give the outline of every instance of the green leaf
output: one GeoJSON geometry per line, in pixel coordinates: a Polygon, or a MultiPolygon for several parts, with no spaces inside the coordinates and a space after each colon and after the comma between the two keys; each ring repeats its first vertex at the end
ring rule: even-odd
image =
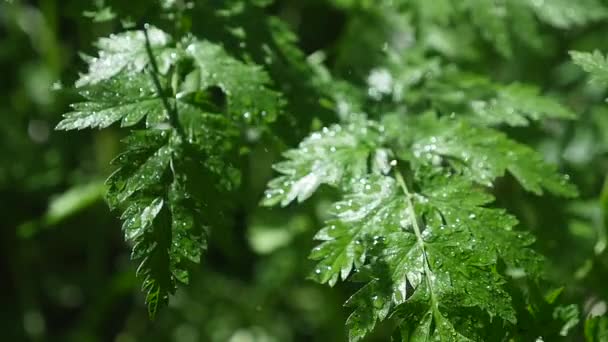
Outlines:
{"type": "MultiPolygon", "coordinates": [[[[94,84],[104,80],[108,80],[122,72],[132,75],[139,73],[148,65],[149,61],[145,46],[145,36],[143,31],[139,30],[135,31],[128,31],[99,39],[95,45],[99,50],[98,57],[82,56],[88,64],[88,73],[82,74],[76,84],[77,87],[94,84]]],[[[147,29],[150,40],[150,44],[156,57],[161,73],[166,73],[172,63],[177,57],[177,52],[169,47],[171,40],[169,35],[156,27],[150,26],[147,29]]]]}
{"type": "Polygon", "coordinates": [[[571,51],[570,54],[574,62],[585,70],[585,71],[589,73],[593,82],[602,83],[608,83],[608,61],[604,55],[600,52],[596,50],[592,53],[580,52],[575,51],[571,51]]]}
{"type": "Polygon", "coordinates": [[[508,10],[507,5],[503,2],[496,2],[480,0],[467,0],[462,2],[462,6],[465,10],[470,12],[471,20],[478,28],[483,37],[494,44],[499,52],[505,56],[510,56],[512,53],[508,22],[505,20],[508,16],[508,10]]]}
{"type": "MultiPolygon", "coordinates": [[[[249,123],[273,121],[281,109],[282,101],[278,94],[268,88],[269,78],[260,68],[244,64],[232,58],[218,46],[205,42],[191,44],[186,51],[193,54],[192,58],[196,61],[194,70],[190,72],[180,84],[181,91],[174,96],[166,94],[168,79],[161,75],[157,75],[163,89],[157,90],[151,76],[145,73],[120,72],[109,79],[100,80],[94,84],[81,86],[79,90],[85,101],[71,105],[74,110],[64,115],[64,119],[58,124],[57,129],[105,128],[119,121],[124,128],[135,125],[145,118],[148,127],[169,123],[169,116],[163,102],[163,96],[171,107],[177,106],[178,112],[189,111],[192,107],[218,113],[223,109],[212,103],[212,96],[210,88],[216,86],[221,88],[228,98],[229,106],[228,111],[234,115],[232,119],[249,123]]],[[[185,51],[182,56],[189,58],[185,51]]]]}
{"type": "Polygon", "coordinates": [[[89,72],[76,83],[85,101],[72,105],[74,110],[66,114],[56,129],[104,128],[120,121],[123,127],[135,126],[145,119],[145,129],[133,131],[125,141],[126,150],[114,160],[118,168],[108,180],[107,200],[111,208],[122,211],[124,237],[133,247],[132,258],[141,262],[137,273],[142,279],[150,316],[154,317],[180,283],[189,283],[191,264],[199,263],[207,244],[206,238],[209,227],[221,224],[223,210],[230,206],[223,200],[225,193],[235,188],[240,180],[240,172],[231,165],[239,150],[243,124],[261,124],[274,120],[283,105],[279,94],[269,88],[270,78],[260,67],[243,63],[232,57],[217,44],[190,39],[187,49],[167,47],[171,40],[165,33],[151,26],[147,29],[151,51],[146,50],[146,35],[140,31],[132,31],[99,40],[99,58],[90,60],[89,72]],[[227,99],[227,109],[218,98],[213,87],[219,87],[227,99]],[[152,59],[159,67],[152,66],[143,72],[152,59]]]}
{"type": "Polygon", "coordinates": [[[146,300],[151,316],[155,315],[159,308],[167,304],[170,293],[174,293],[178,283],[188,283],[191,263],[200,263],[201,255],[207,244],[206,237],[209,223],[217,219],[217,210],[208,199],[213,198],[218,204],[222,201],[217,191],[225,185],[217,180],[218,175],[226,176],[234,173],[226,163],[221,165],[211,157],[207,160],[209,165],[204,164],[205,147],[198,147],[182,140],[175,131],[148,130],[135,132],[126,140],[127,150],[116,159],[119,168],[108,180],[109,189],[107,199],[112,208],[124,210],[122,216],[125,239],[133,245],[132,258],[141,262],[137,273],[143,280],[143,289],[147,294],[146,300]]]}
{"type": "Polygon", "coordinates": [[[388,134],[397,140],[399,157],[413,164],[415,169],[425,167],[452,170],[472,181],[490,187],[496,178],[504,176],[506,171],[513,175],[525,189],[539,195],[543,193],[543,189],[562,196],[575,196],[577,192],[575,187],[569,183],[567,178],[558,174],[555,167],[546,163],[538,153],[526,146],[510,139],[502,133],[493,129],[474,125],[465,120],[460,120],[447,117],[436,118],[432,113],[418,117],[405,119],[395,116],[386,118],[384,127],[407,127],[402,130],[388,130],[388,134]]]}
{"type": "Polygon", "coordinates": [[[189,283],[189,263],[199,263],[202,251],[206,248],[206,231],[208,224],[203,218],[203,212],[206,208],[214,212],[203,194],[192,193],[194,189],[206,190],[210,194],[215,192],[209,186],[202,188],[197,179],[203,178],[218,187],[232,188],[235,171],[214,155],[223,156],[233,147],[225,141],[239,134],[234,130],[231,122],[220,115],[204,112],[190,104],[168,100],[177,110],[183,130],[188,133],[188,142],[168,124],[169,119],[162,101],[149,75],[142,73],[135,75],[126,75],[121,73],[108,80],[82,87],[81,93],[90,101],[74,105],[75,111],[67,114],[65,119],[58,125],[58,129],[68,129],[92,127],[106,127],[122,119],[122,126],[133,126],[147,116],[148,131],[136,131],[126,140],[127,150],[114,161],[121,167],[109,179],[108,201],[112,208],[124,210],[122,216],[125,239],[133,245],[132,258],[140,261],[138,274],[143,280],[143,288],[151,317],[155,316],[158,310],[168,302],[169,295],[174,292],[178,283],[189,283]],[[213,175],[222,175],[220,182],[213,175]],[[195,162],[192,157],[193,153],[197,155],[195,162]],[[204,131],[198,127],[208,127],[204,131]]]}
{"type": "Polygon", "coordinates": [[[530,120],[539,121],[543,119],[573,119],[576,117],[574,113],[566,108],[557,101],[551,98],[541,96],[537,88],[520,84],[511,84],[511,85],[500,87],[496,90],[496,96],[488,101],[478,100],[471,102],[471,107],[476,115],[480,116],[484,123],[494,125],[504,123],[511,126],[527,126],[530,120]]]}
{"type": "Polygon", "coordinates": [[[492,81],[486,76],[462,71],[451,65],[443,65],[438,58],[428,58],[419,51],[410,54],[406,57],[395,53],[389,55],[388,66],[388,79],[392,80],[393,97],[397,102],[404,101],[408,106],[417,107],[428,106],[430,102],[432,108],[447,114],[454,113],[461,115],[473,116],[476,123],[491,126],[496,126],[505,124],[511,126],[528,126],[531,121],[541,121],[547,119],[573,119],[577,116],[569,109],[552,97],[542,95],[539,88],[527,84],[513,83],[506,85],[492,81]]]}
{"type": "Polygon", "coordinates": [[[274,120],[280,112],[283,102],[279,94],[269,88],[271,81],[266,72],[258,66],[244,63],[232,58],[221,46],[205,41],[200,41],[191,43],[184,52],[195,61],[195,70],[187,76],[184,86],[178,96],[184,96],[201,89],[207,89],[214,86],[219,87],[228,98],[229,109],[230,113],[249,122],[253,120],[270,122],[274,120]]]}
{"type": "Polygon", "coordinates": [[[547,1],[527,0],[528,4],[542,21],[546,22],[555,27],[566,29],[575,26],[579,26],[606,18],[608,14],[608,10],[604,7],[600,1],[594,0],[580,0],[575,2],[567,0],[555,0],[547,1]]]}
{"type": "Polygon", "coordinates": [[[568,336],[570,330],[576,326],[580,321],[580,313],[577,305],[572,304],[565,306],[558,306],[554,309],[553,314],[553,318],[562,321],[563,325],[560,331],[560,336],[568,336]]]}
{"type": "Polygon", "coordinates": [[[540,29],[539,21],[560,29],[568,29],[599,21],[606,18],[608,14],[608,10],[599,0],[583,0],[574,2],[567,0],[507,0],[503,1],[465,0],[453,4],[448,1],[435,1],[431,2],[423,0],[407,1],[394,1],[393,7],[405,6],[420,17],[420,25],[425,32],[439,32],[436,28],[457,30],[467,32],[461,28],[474,28],[480,36],[492,44],[501,55],[508,57],[513,54],[514,44],[514,39],[518,39],[530,46],[539,50],[543,48],[543,36],[540,29]]]}
{"type": "MultiPolygon", "coordinates": [[[[283,175],[272,180],[269,184],[262,205],[270,206],[278,204],[285,206],[295,200],[302,202],[311,196],[321,184],[327,184],[333,186],[339,186],[344,181],[349,182],[366,174],[368,169],[367,160],[375,151],[378,146],[382,128],[374,123],[363,120],[348,125],[335,125],[324,128],[319,132],[314,133],[301,142],[297,149],[288,150],[284,154],[286,161],[274,165],[275,170],[283,175]]],[[[388,165],[388,161],[383,162],[388,165]]]]}
{"type": "Polygon", "coordinates": [[[352,193],[346,195],[343,200],[334,204],[331,212],[334,218],[328,222],[326,227],[318,232],[314,239],[325,241],[314,248],[310,257],[315,260],[320,260],[314,271],[313,278],[322,283],[328,283],[333,286],[339,278],[346,280],[354,268],[362,266],[366,258],[366,245],[368,240],[377,240],[383,235],[399,231],[401,222],[409,220],[405,207],[405,203],[398,195],[398,190],[393,179],[389,177],[372,176],[355,181],[352,187],[352,193]]]}
{"type": "MultiPolygon", "coordinates": [[[[421,340],[477,340],[486,326],[477,321],[492,322],[499,318],[505,325],[516,324],[515,311],[504,283],[511,277],[536,279],[542,275],[541,258],[528,248],[534,240],[529,234],[512,230],[519,222],[503,210],[487,208],[494,198],[475,184],[489,186],[508,171],[528,190],[540,194],[545,189],[559,195],[572,196],[577,191],[532,149],[514,141],[495,129],[472,124],[467,118],[454,116],[439,118],[433,114],[416,116],[385,116],[382,127],[367,120],[365,127],[375,127],[371,136],[369,129],[361,130],[361,120],[347,126],[335,126],[306,138],[298,148],[284,153],[288,160],[274,166],[283,176],[270,182],[263,204],[284,206],[296,199],[305,200],[322,184],[329,184],[342,190],[346,195],[329,210],[332,217],[314,238],[322,242],[311,252],[311,258],[318,261],[310,278],[332,286],[340,279],[366,283],[346,303],[354,309],[347,322],[350,339],[356,342],[372,331],[377,323],[389,317],[422,320],[420,324],[404,327],[403,331],[421,340]],[[401,175],[401,164],[395,160],[387,162],[393,155],[411,169],[410,186],[401,175]],[[483,314],[470,314],[470,309],[483,314]],[[417,192],[407,190],[411,185],[417,192]]],[[[522,107],[535,108],[536,104],[522,104],[522,107]]]]}
{"type": "Polygon", "coordinates": [[[458,329],[451,321],[450,314],[454,308],[479,308],[489,316],[512,323],[516,321],[509,294],[503,288],[505,277],[495,271],[500,259],[509,266],[524,269],[524,274],[537,275],[539,257],[526,248],[533,240],[525,234],[511,229],[518,222],[503,211],[484,207],[494,199],[475,188],[464,178],[439,176],[419,181],[422,193],[410,193],[393,178],[381,175],[370,175],[355,185],[342,201],[336,203],[332,211],[333,217],[315,238],[324,241],[313,250],[311,257],[320,261],[311,277],[321,282],[335,283],[339,278],[348,279],[354,266],[358,269],[352,280],[368,282],[346,302],[354,310],[347,322],[351,341],[358,341],[373,329],[376,323],[393,314],[401,315],[401,310],[433,322],[421,323],[414,333],[430,340],[469,340],[458,329]]]}
{"type": "Polygon", "coordinates": [[[81,86],[79,93],[84,97],[86,101],[78,103],[72,105],[73,111],[65,114],[63,120],[57,125],[56,129],[66,130],[90,128],[105,128],[121,120],[121,126],[126,127],[135,125],[148,115],[151,115],[149,122],[155,122],[168,120],[168,115],[163,113],[164,110],[162,100],[158,95],[153,83],[148,75],[142,73],[132,76],[120,76],[101,81],[94,85],[81,86]]]}

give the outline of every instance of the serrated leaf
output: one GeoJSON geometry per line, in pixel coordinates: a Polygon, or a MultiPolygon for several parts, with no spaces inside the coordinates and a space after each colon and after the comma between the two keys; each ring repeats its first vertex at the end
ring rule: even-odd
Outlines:
{"type": "Polygon", "coordinates": [[[575,51],[571,51],[570,54],[574,62],[581,67],[590,74],[592,81],[600,83],[608,83],[608,59],[600,52],[596,50],[592,53],[580,52],[575,51]]]}
{"type": "MultiPolygon", "coordinates": [[[[312,279],[332,286],[339,280],[363,281],[367,283],[346,302],[354,310],[347,322],[350,340],[358,341],[374,329],[376,323],[410,308],[420,319],[431,313],[429,328],[411,327],[420,340],[476,340],[479,327],[474,316],[457,313],[474,308],[483,312],[487,321],[498,319],[513,325],[516,320],[509,293],[504,289],[507,277],[537,277],[541,276],[540,257],[527,247],[534,241],[529,234],[512,230],[518,220],[501,210],[487,208],[494,198],[474,183],[491,186],[496,178],[508,171],[528,190],[539,193],[545,189],[561,195],[572,195],[576,191],[531,149],[508,138],[502,133],[491,128],[474,125],[464,117],[442,118],[430,114],[410,117],[385,116],[384,127],[377,128],[383,138],[365,136],[368,131],[336,129],[307,138],[298,149],[289,151],[284,155],[289,159],[274,167],[285,175],[270,182],[265,205],[288,204],[299,196],[305,199],[322,183],[333,185],[346,192],[342,200],[334,204],[330,210],[331,218],[315,237],[322,242],[311,252],[311,258],[319,262],[311,274],[312,279]],[[375,159],[388,159],[391,155],[408,162],[413,172],[412,182],[418,190],[410,193],[399,172],[399,163],[391,162],[388,168],[377,166],[375,159]],[[316,175],[313,166],[317,161],[332,167],[331,171],[316,175]],[[341,154],[326,160],[328,146],[341,154]],[[351,165],[360,165],[356,174],[343,174],[351,165]],[[313,175],[315,180],[310,186],[300,187],[298,182],[308,181],[313,175]],[[498,265],[506,265],[505,274],[497,273],[498,265]],[[386,143],[393,147],[392,151],[382,147],[386,143]],[[396,178],[386,175],[397,172],[396,178]]],[[[522,104],[531,108],[537,104],[522,104]]]]}
{"type": "MultiPolygon", "coordinates": [[[[141,72],[149,63],[149,57],[146,50],[146,41],[144,32],[140,30],[135,31],[129,31],[100,38],[94,45],[99,49],[98,57],[83,56],[88,65],[88,73],[82,74],[76,83],[76,87],[81,87],[87,85],[92,85],[111,78],[122,72],[126,74],[133,75],[141,72]]],[[[171,38],[168,34],[157,28],[152,26],[147,27],[151,47],[157,57],[157,61],[161,73],[166,73],[173,61],[177,58],[176,51],[168,47],[171,42],[171,38]]]]}
{"type": "Polygon", "coordinates": [[[113,161],[119,167],[108,180],[107,201],[112,209],[121,210],[125,239],[133,246],[132,257],[140,262],[137,274],[142,279],[150,316],[154,316],[167,302],[179,283],[188,283],[190,278],[190,264],[199,263],[206,244],[208,226],[219,224],[223,207],[222,192],[234,189],[240,181],[240,173],[228,161],[236,156],[244,122],[260,124],[274,120],[282,105],[280,95],[269,88],[270,78],[259,66],[243,63],[232,57],[218,45],[189,38],[189,48],[170,47],[171,39],[167,34],[149,25],[145,31],[131,31],[100,39],[97,44],[100,50],[97,58],[86,57],[90,70],[76,84],[85,100],[73,105],[73,111],[66,114],[56,129],[104,128],[120,121],[123,127],[135,126],[145,119],[145,129],[132,132],[125,141],[127,149],[113,161]],[[215,96],[214,87],[219,87],[228,100],[227,108],[215,96]]]}
{"type": "Polygon", "coordinates": [[[64,114],[64,119],[57,125],[56,129],[66,130],[90,128],[105,128],[121,120],[121,126],[126,127],[135,125],[148,115],[156,117],[151,121],[160,121],[158,118],[159,114],[167,120],[168,116],[164,112],[162,101],[154,87],[149,75],[141,73],[133,76],[123,76],[101,81],[94,85],[81,87],[79,93],[85,98],[85,102],[80,102],[72,105],[73,111],[64,114]]]}
{"type": "MultiPolygon", "coordinates": [[[[206,248],[207,225],[202,210],[208,200],[204,195],[212,195],[218,200],[217,195],[210,190],[221,183],[205,188],[206,194],[197,193],[201,184],[194,184],[207,174],[226,172],[226,168],[213,170],[213,166],[207,167],[201,162],[192,162],[192,154],[197,148],[182,141],[176,132],[148,130],[133,133],[127,141],[128,149],[115,160],[120,167],[109,179],[108,203],[115,209],[123,209],[122,217],[125,240],[133,245],[132,258],[141,261],[137,274],[144,279],[143,289],[147,294],[146,301],[152,318],[161,306],[166,305],[170,294],[174,292],[178,283],[189,283],[190,264],[200,262],[201,254],[206,248]]],[[[210,182],[214,182],[214,178],[206,178],[210,182]]],[[[217,214],[206,214],[212,216],[217,214]]]]}
{"type": "Polygon", "coordinates": [[[527,126],[530,120],[538,121],[544,119],[571,119],[575,118],[575,114],[571,111],[567,109],[558,102],[548,97],[541,96],[539,90],[533,87],[519,84],[512,84],[507,86],[498,88],[496,96],[488,101],[479,100],[471,102],[471,107],[475,114],[481,117],[484,122],[490,125],[494,125],[504,123],[511,126],[527,126]]]}
{"type": "Polygon", "coordinates": [[[300,143],[297,149],[288,150],[283,154],[288,160],[274,165],[275,170],[284,175],[272,180],[269,184],[262,205],[270,206],[278,204],[285,206],[295,200],[302,202],[311,196],[321,184],[336,186],[340,185],[344,180],[349,181],[358,179],[367,173],[367,159],[376,148],[379,141],[381,127],[371,122],[362,121],[343,126],[335,125],[314,133],[300,143]]]}
{"type": "Polygon", "coordinates": [[[389,73],[393,83],[392,88],[400,91],[393,94],[394,99],[398,102],[402,101],[411,106],[431,105],[433,109],[447,114],[472,115],[475,123],[490,126],[506,125],[513,126],[528,126],[531,121],[541,121],[547,119],[573,119],[577,116],[555,98],[542,94],[539,88],[528,84],[514,83],[505,85],[493,81],[486,76],[461,71],[452,65],[442,65],[438,58],[428,58],[419,52],[414,52],[405,57],[398,54],[390,54],[389,59],[389,73]]]}
{"type": "Polygon", "coordinates": [[[271,81],[266,72],[258,66],[247,64],[237,60],[228,54],[221,46],[205,41],[191,43],[184,52],[194,60],[196,69],[190,74],[179,96],[185,96],[194,90],[205,89],[216,86],[220,88],[228,98],[229,108],[230,113],[249,122],[254,121],[273,121],[279,113],[283,101],[278,93],[269,88],[271,81]]]}
{"type": "MultiPolygon", "coordinates": [[[[157,150],[131,173],[127,177],[122,187],[112,187],[112,197],[116,197],[115,202],[122,202],[126,200],[137,191],[141,191],[160,183],[163,176],[167,171],[172,157],[172,149],[167,145],[161,147],[157,150]]],[[[124,169],[120,169],[115,175],[117,177],[125,177],[123,173],[124,169]]],[[[112,181],[113,185],[117,184],[117,181],[112,181]]],[[[124,154],[118,157],[120,158],[126,155],[124,154]]]]}
{"type": "Polygon", "coordinates": [[[382,321],[403,304],[405,309],[411,305],[411,310],[421,310],[420,317],[431,314],[434,329],[425,329],[428,340],[470,340],[457,330],[450,321],[450,312],[441,308],[478,307],[490,317],[498,317],[506,322],[515,323],[515,317],[508,293],[503,289],[504,277],[495,271],[499,261],[525,269],[532,274],[537,271],[539,258],[526,248],[533,241],[524,234],[511,231],[517,221],[500,210],[485,207],[493,198],[475,188],[464,178],[439,176],[419,181],[422,192],[418,194],[404,193],[396,180],[388,176],[370,175],[334,206],[332,218],[316,237],[324,243],[313,250],[312,258],[320,260],[311,277],[321,282],[335,283],[339,278],[347,279],[354,264],[362,269],[354,280],[367,279],[367,283],[347,301],[347,306],[355,308],[347,322],[351,341],[357,341],[373,330],[377,321],[382,321]]]}
{"type": "Polygon", "coordinates": [[[334,204],[332,209],[332,213],[335,219],[328,222],[326,227],[320,230],[314,238],[325,241],[313,249],[311,259],[319,260],[312,277],[322,283],[328,283],[333,286],[339,278],[346,280],[354,267],[362,265],[366,258],[366,245],[371,241],[377,244],[379,238],[391,231],[395,232],[400,230],[400,225],[410,219],[405,210],[405,203],[398,195],[394,180],[388,177],[367,177],[356,181],[352,188],[352,194],[346,195],[343,200],[334,204]]]}
{"type": "Polygon", "coordinates": [[[438,118],[431,114],[418,117],[411,120],[396,122],[403,119],[386,117],[385,127],[407,127],[406,131],[397,131],[389,133],[399,140],[400,157],[413,163],[414,167],[443,168],[454,171],[477,183],[490,187],[495,179],[504,175],[507,171],[513,175],[525,189],[537,194],[542,194],[544,189],[558,195],[570,197],[577,194],[576,188],[568,181],[567,177],[558,174],[555,167],[546,163],[538,153],[526,146],[510,139],[502,133],[493,129],[474,125],[465,120],[457,120],[446,117],[438,118]]]}

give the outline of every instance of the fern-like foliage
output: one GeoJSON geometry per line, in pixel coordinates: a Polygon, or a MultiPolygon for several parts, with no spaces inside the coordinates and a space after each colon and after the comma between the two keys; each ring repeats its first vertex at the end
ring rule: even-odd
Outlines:
{"type": "Polygon", "coordinates": [[[494,198],[482,189],[509,170],[526,189],[540,194],[543,189],[565,196],[575,195],[576,190],[535,152],[492,129],[473,124],[464,118],[440,118],[429,114],[415,117],[387,116],[383,124],[367,120],[359,120],[344,126],[334,126],[312,134],[298,148],[284,153],[288,160],[275,166],[282,176],[270,182],[264,204],[288,204],[295,199],[304,200],[321,184],[336,186],[344,192],[344,198],[333,205],[330,211],[332,217],[316,236],[321,243],[310,256],[319,263],[310,276],[315,280],[333,285],[339,280],[364,281],[364,285],[346,304],[354,310],[347,322],[351,341],[357,341],[373,330],[376,323],[390,316],[400,319],[405,340],[425,340],[458,341],[479,340],[485,326],[479,320],[488,322],[498,319],[507,324],[516,323],[515,313],[505,288],[505,274],[499,271],[502,264],[506,265],[507,273],[535,277],[539,274],[539,257],[527,247],[534,241],[528,234],[514,229],[518,220],[501,210],[488,207],[494,198]],[[467,317],[464,312],[477,310],[483,314],[467,317]]]}
{"type": "MultiPolygon", "coordinates": [[[[261,203],[266,206],[286,206],[309,199],[322,186],[332,186],[343,197],[331,206],[326,224],[315,236],[319,242],[310,255],[317,263],[310,278],[333,286],[339,281],[350,281],[362,284],[346,305],[353,310],[346,323],[351,341],[359,341],[373,331],[379,322],[394,318],[404,341],[474,341],[515,336],[516,310],[511,299],[513,277],[534,280],[541,276],[540,257],[530,247],[535,239],[520,229],[516,218],[493,205],[492,187],[500,180],[511,176],[526,190],[538,195],[548,192],[560,196],[575,196],[577,190],[533,149],[500,131],[501,126],[526,126],[535,121],[574,118],[572,112],[534,86],[517,83],[502,84],[480,75],[464,71],[427,52],[436,48],[427,43],[402,55],[395,46],[387,47],[369,73],[365,87],[335,78],[314,55],[306,61],[291,32],[276,18],[249,22],[245,12],[257,13],[268,2],[227,1],[218,12],[201,5],[210,38],[176,37],[152,26],[99,39],[97,57],[83,56],[89,67],[75,84],[83,98],[56,128],[61,129],[105,128],[118,123],[129,130],[124,152],[115,159],[116,170],[109,179],[107,200],[111,208],[122,212],[124,238],[132,244],[150,315],[154,316],[180,283],[188,283],[192,264],[200,263],[210,229],[221,221],[226,194],[239,185],[241,169],[236,166],[249,128],[260,128],[279,137],[290,135],[285,125],[271,126],[285,107],[295,112],[290,119],[308,123],[301,110],[333,110],[340,121],[310,134],[296,147],[283,152],[284,160],[273,165],[279,176],[270,182],[261,203]],[[226,45],[216,43],[224,36],[211,26],[228,27],[226,45]],[[243,46],[255,44],[254,38],[265,42],[240,53],[243,46]],[[273,89],[273,80],[282,87],[281,94],[273,89]]],[[[522,26],[536,30],[536,17],[556,27],[569,27],[605,16],[605,10],[594,0],[577,3],[513,0],[497,2],[470,0],[460,2],[390,1],[382,5],[413,15],[426,35],[431,27],[447,29],[469,17],[475,28],[504,55],[511,54],[511,19],[518,18],[522,26]]],[[[595,69],[605,69],[604,58],[579,55],[581,63],[595,69]]],[[[340,6],[369,8],[370,1],[336,1],[340,6]]]]}
{"type": "Polygon", "coordinates": [[[85,101],[74,104],[72,109],[58,125],[58,129],[104,128],[118,122],[124,127],[134,127],[125,142],[126,150],[114,160],[118,168],[108,181],[108,202],[113,209],[122,210],[124,238],[133,244],[132,258],[141,261],[137,272],[142,278],[147,303],[152,318],[175,290],[178,283],[188,283],[190,264],[199,262],[204,249],[209,227],[219,222],[222,194],[239,184],[239,170],[230,164],[238,154],[241,130],[248,125],[262,125],[275,119],[282,105],[280,95],[269,88],[270,80],[267,74],[257,66],[244,63],[232,57],[220,45],[188,38],[175,44],[167,33],[153,27],[144,30],[130,31],[100,39],[98,43],[99,57],[85,57],[90,70],[75,83],[85,101]]]}
{"type": "MultiPolygon", "coordinates": [[[[76,83],[77,87],[89,84],[95,84],[101,81],[109,79],[123,72],[130,74],[143,71],[150,61],[146,47],[146,38],[143,31],[129,31],[118,34],[114,34],[108,37],[100,38],[95,45],[99,49],[98,57],[94,57],[82,55],[84,60],[89,64],[88,73],[82,75],[76,83]]],[[[149,44],[157,59],[159,69],[162,73],[166,73],[170,67],[173,59],[175,59],[176,53],[170,46],[171,42],[171,37],[166,33],[155,27],[150,27],[148,32],[149,44]]]]}
{"type": "Polygon", "coordinates": [[[501,54],[508,56],[513,53],[513,40],[517,39],[533,47],[540,47],[541,37],[536,19],[558,28],[569,28],[604,18],[608,13],[601,3],[595,0],[588,0],[573,2],[565,0],[542,1],[530,0],[514,0],[495,2],[490,2],[482,0],[469,0],[460,2],[442,1],[438,4],[429,5],[424,1],[416,1],[417,6],[422,7],[423,13],[434,17],[441,22],[458,22],[459,18],[468,16],[482,37],[493,44],[501,54]],[[439,14],[436,9],[440,9],[439,14]]]}
{"type": "MultiPolygon", "coordinates": [[[[576,195],[577,190],[533,149],[512,139],[497,129],[501,126],[527,126],[533,121],[575,118],[571,111],[533,86],[516,83],[504,85],[482,76],[462,71],[438,58],[429,58],[424,49],[413,48],[405,55],[389,46],[384,63],[371,70],[367,82],[366,94],[337,91],[336,102],[344,122],[311,134],[297,147],[284,153],[286,160],[274,166],[281,175],[269,183],[262,204],[288,206],[291,202],[307,200],[323,183],[336,188],[344,195],[329,210],[330,218],[316,236],[320,243],[309,256],[318,263],[311,273],[311,279],[334,286],[339,280],[361,283],[361,288],[345,303],[352,311],[346,323],[351,341],[359,341],[372,332],[378,323],[390,318],[398,324],[403,341],[474,341],[515,337],[517,317],[508,284],[516,277],[534,281],[542,274],[541,259],[530,247],[535,239],[517,227],[517,220],[503,210],[491,206],[494,199],[488,192],[498,180],[510,174],[524,189],[539,195],[547,192],[567,197],[576,195]],[[368,116],[352,113],[361,109],[361,97],[366,97],[372,114],[368,116]]],[[[470,11],[479,11],[491,16],[493,11],[470,7],[470,11]]]]}
{"type": "Polygon", "coordinates": [[[608,59],[600,52],[597,50],[591,53],[574,51],[570,52],[572,58],[575,63],[588,73],[590,74],[592,81],[604,84],[608,83],[608,59]]]}
{"type": "MultiPolygon", "coordinates": [[[[573,62],[584,70],[588,75],[591,82],[605,87],[608,83],[608,59],[600,51],[596,50],[592,52],[587,52],[571,51],[570,54],[573,62]]],[[[585,340],[592,342],[608,340],[608,318],[604,312],[598,314],[594,313],[587,316],[584,329],[585,340]]],[[[599,255],[603,253],[606,247],[605,231],[602,230],[594,247],[594,252],[599,255]]],[[[601,206],[606,206],[605,190],[605,186],[598,200],[601,206]]],[[[597,110],[596,115],[603,119],[606,112],[597,110]]],[[[565,310],[558,312],[565,316],[569,313],[565,310]]],[[[601,229],[605,229],[605,223],[606,217],[603,216],[604,224],[601,229]]],[[[590,121],[595,123],[596,121],[590,121]]]]}
{"type": "Polygon", "coordinates": [[[378,101],[391,100],[401,102],[410,107],[424,109],[430,104],[434,109],[446,114],[455,113],[469,116],[477,122],[489,126],[527,126],[530,122],[548,119],[575,119],[575,114],[556,100],[541,93],[537,87],[520,83],[502,84],[491,80],[486,76],[463,71],[453,65],[445,64],[440,58],[428,57],[421,49],[416,49],[405,55],[395,52],[389,52],[387,65],[373,70],[368,79],[368,83],[374,94],[379,94],[374,99],[378,101]],[[383,92],[378,91],[373,75],[384,74],[387,80],[383,92]]]}
{"type": "Polygon", "coordinates": [[[383,6],[410,14],[420,30],[424,44],[449,55],[465,55],[461,46],[455,44],[477,40],[471,36],[479,37],[491,44],[504,57],[512,56],[517,43],[522,43],[526,46],[539,49],[543,46],[542,24],[561,29],[566,29],[580,26],[606,18],[608,11],[601,1],[593,0],[570,1],[566,0],[506,0],[502,1],[468,0],[459,1],[443,0],[430,1],[422,0],[373,1],[361,0],[333,0],[338,6],[371,8],[383,6]]]}

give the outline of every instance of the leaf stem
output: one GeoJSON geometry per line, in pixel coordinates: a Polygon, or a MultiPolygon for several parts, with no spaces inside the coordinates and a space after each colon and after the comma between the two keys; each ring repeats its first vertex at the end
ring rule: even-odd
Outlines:
{"type": "Polygon", "coordinates": [[[163,105],[169,116],[169,119],[172,127],[177,130],[178,134],[183,138],[187,137],[186,136],[185,132],[179,121],[177,107],[176,102],[172,108],[166,96],[165,92],[158,77],[159,73],[160,74],[158,66],[152,50],[148,32],[148,24],[145,24],[143,30],[145,38],[145,45],[147,54],[149,58],[151,67],[150,74],[158,94],[161,98],[163,105]]]}
{"type": "Polygon", "coordinates": [[[438,310],[438,301],[436,295],[433,290],[433,286],[432,279],[434,275],[430,267],[424,240],[422,236],[420,227],[417,220],[417,216],[414,209],[414,204],[412,200],[412,196],[401,173],[395,169],[394,173],[396,179],[405,195],[408,213],[412,220],[412,226],[423,255],[424,260],[425,280],[431,297],[431,301],[433,308],[433,315],[440,315],[435,319],[442,319],[441,315],[438,310]]]}

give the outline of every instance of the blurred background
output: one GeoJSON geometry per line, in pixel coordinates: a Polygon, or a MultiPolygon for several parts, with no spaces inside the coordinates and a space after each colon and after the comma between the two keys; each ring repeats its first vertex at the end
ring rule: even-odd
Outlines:
{"type": "MultiPolygon", "coordinates": [[[[208,255],[190,285],[181,289],[154,322],[149,321],[135,273],[136,264],[129,262],[129,247],[124,244],[116,213],[110,213],[103,199],[105,178],[112,172],[111,160],[121,149],[122,132],[117,127],[100,131],[56,132],[54,127],[77,96],[70,86],[85,67],[78,52],[94,53],[93,40],[137,23],[161,21],[161,5],[151,2],[51,0],[28,1],[2,0],[0,7],[0,222],[0,330],[5,341],[232,341],[345,341],[344,323],[349,311],[341,306],[353,291],[352,284],[341,284],[332,289],[305,279],[314,265],[306,258],[313,244],[312,237],[321,224],[320,206],[326,205],[333,194],[319,194],[316,201],[297,209],[265,210],[255,208],[266,181],[273,175],[270,166],[280,151],[252,150],[249,158],[257,162],[246,179],[242,202],[236,205],[232,226],[213,232],[208,255]]],[[[552,279],[565,287],[560,301],[579,305],[579,318],[605,314],[608,291],[607,224],[608,186],[605,180],[608,163],[608,109],[605,86],[587,83],[587,76],[570,62],[566,51],[608,48],[608,23],[600,20],[567,31],[541,25],[541,48],[534,50],[515,44],[511,56],[505,57],[486,44],[466,45],[476,37],[468,31],[451,42],[463,53],[453,55],[452,62],[499,80],[529,82],[554,95],[580,115],[577,121],[540,124],[508,132],[541,150],[546,158],[568,173],[582,194],[574,201],[528,195],[507,179],[495,189],[500,205],[508,208],[539,238],[535,248],[548,257],[552,279]]],[[[323,51],[327,66],[335,75],[361,85],[377,61],[361,51],[380,51],[391,37],[406,45],[419,38],[415,14],[382,11],[369,1],[293,0],[276,2],[262,10],[285,20],[300,38],[299,45],[306,54],[323,51]]],[[[381,328],[370,340],[386,341],[390,330],[381,328]]],[[[307,131],[292,137],[296,143],[307,131]]],[[[211,7],[218,1],[201,1],[211,7]]],[[[582,336],[583,326],[578,324],[578,336],[582,336]]]]}

